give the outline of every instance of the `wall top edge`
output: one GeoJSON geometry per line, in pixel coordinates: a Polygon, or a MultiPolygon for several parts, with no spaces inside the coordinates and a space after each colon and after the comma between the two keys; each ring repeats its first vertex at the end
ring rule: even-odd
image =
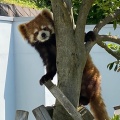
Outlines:
{"type": "Polygon", "coordinates": [[[31,20],[35,17],[12,17],[4,16],[0,16],[0,21],[7,21],[11,22],[18,21],[16,22],[27,21],[31,20]]]}
{"type": "Polygon", "coordinates": [[[14,17],[1,16],[0,17],[0,21],[13,21],[14,17]]]}
{"type": "Polygon", "coordinates": [[[17,22],[15,21],[19,22],[24,21],[29,21],[33,19],[35,17],[14,17],[13,21],[17,22]]]}
{"type": "MultiPolygon", "coordinates": [[[[34,17],[14,17],[4,16],[0,16],[0,21],[4,21],[15,22],[28,21],[32,20],[34,17]]],[[[87,28],[91,28],[95,27],[94,23],[93,25],[86,25],[87,28]]],[[[113,27],[113,24],[108,24],[106,25],[104,26],[106,27],[113,27]]],[[[120,25],[117,25],[117,27],[120,27],[120,25]]]]}

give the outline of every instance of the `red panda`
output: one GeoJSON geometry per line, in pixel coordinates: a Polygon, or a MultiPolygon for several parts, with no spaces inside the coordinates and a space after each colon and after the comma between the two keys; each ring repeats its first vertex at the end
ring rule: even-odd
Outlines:
{"type": "Polygon", "coordinates": [[[43,61],[43,62],[46,67],[46,72],[47,72],[40,80],[40,84],[42,85],[45,81],[50,80],[52,80],[54,76],[55,75],[57,70],[56,69],[56,41],[54,31],[54,25],[52,13],[46,9],[44,9],[36,18],[27,23],[19,25],[19,30],[23,37],[27,40],[29,44],[33,46],[38,52],[43,61]]]}
{"type": "MultiPolygon", "coordinates": [[[[32,20],[27,23],[22,24],[18,27],[21,34],[28,42],[31,45],[37,50],[41,57],[46,68],[47,73],[41,77],[40,81],[41,86],[44,83],[48,80],[52,80],[57,71],[56,66],[56,41],[54,29],[54,22],[52,14],[49,10],[45,9],[44,8],[38,16],[37,16],[32,20]]],[[[101,83],[100,75],[99,71],[93,63],[91,59],[90,54],[89,56],[85,66],[83,73],[81,90],[79,104],[81,105],[85,105],[89,104],[93,113],[95,120],[109,120],[109,118],[106,110],[105,105],[101,96],[101,92],[100,81],[101,83]]],[[[91,31],[85,35],[85,42],[95,39],[95,36],[93,32],[91,31]]]]}

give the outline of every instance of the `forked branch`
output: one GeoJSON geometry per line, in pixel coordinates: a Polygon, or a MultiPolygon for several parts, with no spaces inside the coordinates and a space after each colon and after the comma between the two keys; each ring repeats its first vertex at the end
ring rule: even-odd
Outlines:
{"type": "MultiPolygon", "coordinates": [[[[102,28],[103,27],[110,22],[119,17],[120,17],[120,9],[118,9],[112,14],[111,14],[105,18],[96,25],[93,30],[94,31],[96,35],[96,40],[98,40],[92,43],[88,43],[86,44],[86,48],[87,52],[91,52],[90,51],[95,44],[98,43],[102,48],[103,46],[103,44],[100,45],[99,43],[102,43],[99,41],[108,41],[113,42],[119,44],[120,44],[120,38],[114,37],[116,36],[104,35],[98,35],[99,32],[102,28]]],[[[104,46],[107,52],[108,51],[109,54],[111,52],[107,50],[109,49],[110,48],[107,49],[106,46],[104,46]]],[[[113,54],[112,52],[111,55],[113,54]]],[[[114,54],[113,56],[115,56],[114,54]]]]}

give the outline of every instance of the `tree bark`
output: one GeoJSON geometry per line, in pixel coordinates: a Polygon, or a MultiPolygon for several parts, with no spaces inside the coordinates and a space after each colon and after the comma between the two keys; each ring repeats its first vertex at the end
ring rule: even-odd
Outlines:
{"type": "MultiPolygon", "coordinates": [[[[53,13],[54,15],[55,30],[57,43],[57,63],[56,61],[57,66],[58,82],[58,86],[60,89],[70,101],[74,106],[76,108],[77,108],[79,99],[81,84],[82,75],[83,71],[86,61],[87,57],[83,40],[82,41],[80,46],[78,46],[78,41],[79,43],[81,39],[78,34],[79,33],[75,34],[74,25],[74,21],[72,15],[73,14],[71,10],[72,10],[72,4],[70,0],[56,0],[51,0],[53,13]],[[78,49],[81,48],[83,49],[78,49]]],[[[68,114],[58,101],[56,101],[55,108],[53,116],[53,120],[73,120],[68,114]]],[[[84,31],[81,38],[84,39],[84,31]]],[[[87,0],[86,0],[84,1],[89,1],[87,0]]]]}
{"type": "MultiPolygon", "coordinates": [[[[51,0],[54,19],[56,37],[57,47],[57,60],[56,62],[57,66],[58,82],[58,86],[63,93],[68,98],[75,108],[78,106],[80,92],[81,86],[82,76],[85,64],[86,64],[87,57],[89,53],[93,46],[97,43],[96,41],[92,42],[89,42],[85,44],[84,45],[85,28],[87,16],[92,5],[94,1],[95,0],[83,0],[80,9],[76,25],[76,30],[74,27],[74,20],[72,10],[72,5],[71,0],[51,0]]],[[[58,101],[56,101],[53,117],[53,120],[73,120],[68,114],[58,101]]],[[[101,28],[108,22],[113,19],[112,16],[108,16],[103,22],[100,22],[96,27],[95,25],[94,31],[98,39],[98,33],[101,28]]],[[[114,18],[116,18],[120,11],[118,10],[117,10],[114,18]]]]}

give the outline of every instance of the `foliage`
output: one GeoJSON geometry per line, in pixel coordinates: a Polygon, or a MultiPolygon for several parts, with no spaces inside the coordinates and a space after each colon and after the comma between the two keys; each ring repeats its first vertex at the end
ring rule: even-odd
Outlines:
{"type": "MultiPolygon", "coordinates": [[[[96,2],[94,5],[93,3],[93,5],[88,16],[87,20],[87,24],[95,24],[99,22],[99,21],[105,17],[104,12],[101,8],[100,10],[100,8],[97,4],[96,2]]],[[[76,1],[78,0],[72,0],[73,2],[73,8],[75,20],[76,21],[78,15],[79,7],[81,3],[81,0],[76,1]]]]}
{"type": "Polygon", "coordinates": [[[120,120],[120,116],[118,115],[114,115],[111,120],[120,120]]]}
{"type": "Polygon", "coordinates": [[[30,1],[31,0],[0,0],[0,3],[3,3],[14,4],[24,7],[34,8],[38,9],[38,8],[35,3],[30,1]]]}
{"type": "MultiPolygon", "coordinates": [[[[113,12],[117,9],[118,9],[120,5],[120,1],[118,0],[96,0],[93,5],[88,16],[87,23],[88,24],[95,24],[99,22],[101,20],[106,16],[113,12]]],[[[72,0],[73,2],[74,13],[75,19],[77,18],[79,7],[81,3],[81,0],[72,0]]],[[[115,22],[116,24],[118,20],[115,20],[115,22]]]]}
{"type": "Polygon", "coordinates": [[[108,69],[109,67],[109,70],[113,69],[114,67],[114,71],[120,72],[120,61],[118,60],[119,61],[115,61],[113,62],[108,64],[107,67],[108,69]]]}
{"type": "MultiPolygon", "coordinates": [[[[88,24],[95,24],[97,23],[107,15],[109,14],[118,8],[119,5],[120,7],[120,3],[119,0],[108,0],[110,1],[104,0],[96,0],[92,7],[88,16],[87,23],[88,24]]],[[[31,0],[31,2],[34,2],[38,8],[41,7],[46,7],[51,9],[51,4],[50,0],[31,0]]],[[[82,0],[72,0],[73,5],[73,9],[75,21],[77,20],[78,13],[79,9],[79,7],[81,4],[82,0]]],[[[115,20],[115,23],[117,23],[117,20],[115,20]]]]}
{"type": "MultiPolygon", "coordinates": [[[[120,7],[120,1],[118,0],[108,0],[110,1],[106,0],[96,0],[92,7],[88,16],[87,23],[88,24],[95,24],[97,23],[106,16],[111,13],[118,8],[119,5],[120,7]]],[[[50,0],[32,0],[30,1],[35,3],[37,7],[46,7],[51,9],[51,4],[50,0]]],[[[81,4],[82,0],[72,0],[73,5],[73,9],[75,20],[76,22],[77,18],[79,9],[79,7],[81,4]]],[[[116,24],[118,20],[115,20],[115,22],[116,24]]]]}
{"type": "MultiPolygon", "coordinates": [[[[120,0],[96,0],[93,5],[88,16],[87,20],[87,24],[95,24],[97,23],[107,15],[111,13],[115,10],[119,8],[120,4],[120,0]]],[[[46,7],[50,9],[51,9],[51,1],[49,0],[0,0],[0,2],[6,2],[8,3],[20,5],[28,7],[37,8],[37,9],[46,7]]],[[[73,4],[73,9],[75,20],[76,22],[77,18],[79,9],[79,7],[81,4],[82,0],[72,0],[73,4]]],[[[116,26],[119,21],[119,19],[117,19],[113,21],[114,25],[114,27],[116,26]]]]}
{"type": "MultiPolygon", "coordinates": [[[[119,72],[120,70],[120,60],[116,60],[118,61],[115,61],[111,63],[110,62],[107,66],[108,69],[109,67],[109,71],[110,70],[114,68],[114,72],[115,71],[119,72]]],[[[120,56],[120,46],[116,44],[112,44],[110,43],[107,45],[109,49],[113,50],[116,54],[120,56]]]]}
{"type": "Polygon", "coordinates": [[[51,8],[51,1],[49,0],[30,0],[31,4],[33,2],[38,8],[42,8],[46,7],[47,8],[51,8]]]}
{"type": "Polygon", "coordinates": [[[108,46],[108,48],[112,49],[114,51],[119,54],[120,52],[120,45],[114,43],[114,44],[109,43],[107,46],[108,46]]]}

